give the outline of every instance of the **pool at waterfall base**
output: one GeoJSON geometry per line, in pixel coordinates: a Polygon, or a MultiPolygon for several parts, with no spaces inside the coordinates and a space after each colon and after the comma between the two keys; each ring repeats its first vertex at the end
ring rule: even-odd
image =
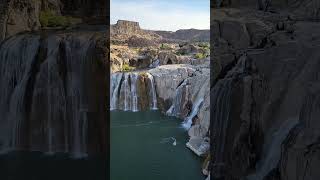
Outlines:
{"type": "Polygon", "coordinates": [[[202,180],[206,178],[201,173],[201,165],[202,159],[191,152],[185,145],[188,139],[187,131],[182,126],[182,120],[172,117],[163,115],[160,111],[142,111],[138,112],[120,111],[111,111],[111,144],[110,165],[111,180],[139,180],[143,179],[162,180],[202,180]]]}

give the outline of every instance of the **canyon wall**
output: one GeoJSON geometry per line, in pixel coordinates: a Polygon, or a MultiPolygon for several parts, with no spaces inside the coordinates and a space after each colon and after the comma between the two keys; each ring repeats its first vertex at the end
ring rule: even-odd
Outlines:
{"type": "Polygon", "coordinates": [[[80,18],[87,24],[107,24],[107,1],[102,0],[96,1],[85,1],[75,0],[71,1],[61,0],[63,1],[57,0],[2,0],[0,3],[0,41],[15,34],[27,31],[36,31],[41,29],[41,25],[39,19],[41,11],[53,11],[56,15],[69,16],[80,18]]]}
{"type": "Polygon", "coordinates": [[[256,6],[249,3],[245,8],[235,4],[231,0],[231,5],[225,4],[218,9],[213,7],[211,24],[212,54],[212,66],[214,70],[212,74],[211,101],[211,118],[210,135],[212,161],[210,167],[212,178],[239,179],[319,179],[319,173],[315,170],[320,163],[318,159],[319,151],[316,147],[320,143],[316,140],[320,135],[316,121],[318,112],[316,91],[318,90],[320,57],[319,51],[320,43],[319,23],[315,21],[319,19],[319,15],[309,13],[318,11],[319,6],[310,6],[314,1],[296,1],[296,7],[290,4],[279,5],[279,1],[273,1],[265,11],[256,10],[256,6]],[[311,8],[307,12],[305,8],[311,8]]]}
{"type": "MultiPolygon", "coordinates": [[[[116,24],[111,25],[110,28],[111,39],[113,39],[115,45],[116,41],[114,40],[126,42],[125,40],[132,38],[132,40],[137,41],[140,46],[147,46],[147,44],[140,41],[146,40],[150,40],[154,43],[173,42],[210,42],[210,30],[186,29],[181,29],[174,32],[170,31],[164,31],[148,30],[140,28],[140,26],[138,22],[129,21],[125,20],[118,20],[116,24]]],[[[150,41],[148,44],[152,44],[150,41]]]]}
{"type": "Polygon", "coordinates": [[[123,20],[118,20],[116,24],[110,26],[110,33],[111,35],[116,34],[122,34],[133,35],[138,34],[143,30],[140,27],[138,22],[129,21],[123,20]]]}
{"type": "Polygon", "coordinates": [[[170,39],[180,40],[187,41],[202,41],[206,42],[210,41],[210,30],[189,29],[188,29],[181,29],[174,32],[166,31],[153,31],[157,34],[163,37],[163,38],[170,39]]]}

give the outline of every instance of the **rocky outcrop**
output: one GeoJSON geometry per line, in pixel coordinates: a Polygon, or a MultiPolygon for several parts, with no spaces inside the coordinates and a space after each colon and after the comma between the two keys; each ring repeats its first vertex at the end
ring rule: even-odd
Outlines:
{"type": "Polygon", "coordinates": [[[314,86],[310,87],[308,94],[305,99],[299,118],[299,124],[295,128],[291,130],[290,135],[286,139],[282,145],[281,160],[279,163],[279,172],[278,176],[282,179],[288,179],[292,180],[303,179],[315,179],[319,177],[318,167],[320,162],[318,158],[320,153],[319,146],[320,145],[319,138],[319,123],[317,119],[319,116],[319,84],[315,84],[314,86]],[[293,175],[292,172],[297,172],[293,175]]]}
{"type": "Polygon", "coordinates": [[[129,46],[135,47],[139,47],[155,45],[155,43],[159,41],[161,38],[160,36],[156,34],[151,31],[141,29],[138,22],[129,21],[125,20],[118,20],[116,24],[110,25],[110,35],[112,42],[112,44],[129,44],[129,46]]]}
{"type": "Polygon", "coordinates": [[[123,20],[118,20],[116,24],[111,26],[110,27],[111,31],[110,29],[111,36],[113,34],[125,34],[130,35],[139,34],[141,30],[138,22],[129,21],[123,20]]]}
{"type": "Polygon", "coordinates": [[[105,24],[107,20],[107,2],[103,0],[95,1],[89,1],[71,0],[73,1],[59,0],[4,0],[0,2],[0,42],[6,38],[19,33],[27,31],[33,31],[40,30],[41,26],[39,18],[41,11],[49,11],[53,12],[57,15],[70,16],[75,16],[84,20],[88,24],[105,24]]]}
{"type": "Polygon", "coordinates": [[[189,147],[196,152],[200,152],[199,155],[205,154],[208,150],[208,146],[204,149],[200,150],[205,146],[201,143],[208,144],[205,140],[208,134],[210,119],[210,99],[209,88],[210,84],[209,77],[210,71],[207,65],[194,66],[190,65],[165,65],[148,71],[154,76],[159,108],[166,114],[178,117],[184,120],[183,126],[187,129],[190,137],[189,147]],[[196,147],[194,146],[196,141],[198,142],[196,147]]]}
{"type": "Polygon", "coordinates": [[[317,0],[278,0],[274,1],[268,0],[247,0],[241,1],[231,0],[214,0],[212,4],[212,7],[223,7],[240,8],[245,9],[249,7],[250,9],[254,9],[279,13],[287,13],[294,18],[296,18],[300,20],[319,20],[320,16],[319,9],[320,11],[320,2],[317,0]]]}
{"type": "MultiPolygon", "coordinates": [[[[309,89],[315,89],[313,84],[317,84],[320,53],[318,52],[320,41],[319,34],[315,29],[319,29],[319,24],[311,21],[301,21],[297,22],[293,20],[294,15],[287,16],[281,13],[277,14],[253,10],[239,6],[235,9],[214,9],[212,27],[214,51],[213,56],[213,66],[215,70],[212,74],[211,105],[211,117],[210,136],[212,161],[210,166],[211,172],[211,178],[238,179],[318,179],[319,175],[314,170],[317,166],[317,151],[310,147],[317,142],[313,140],[319,137],[319,132],[306,128],[304,118],[311,122],[316,116],[317,109],[312,104],[317,102],[317,98],[313,95],[315,101],[308,100],[305,102],[309,89]],[[313,149],[312,153],[302,155],[302,151],[306,152],[313,149]],[[307,136],[303,135],[306,131],[311,133],[307,136]],[[305,110],[307,105],[309,110],[305,110]]],[[[297,17],[305,18],[297,14],[293,14],[297,17]]]]}
{"type": "Polygon", "coordinates": [[[135,35],[134,35],[130,37],[127,42],[129,47],[146,47],[153,46],[157,45],[155,41],[154,43],[154,40],[145,38],[143,37],[139,37],[135,35]]]}
{"type": "Polygon", "coordinates": [[[1,133],[0,137],[1,151],[38,151],[53,154],[59,152],[68,154],[73,157],[78,158],[86,156],[105,156],[108,150],[106,149],[107,139],[106,111],[108,84],[106,76],[108,72],[105,62],[107,47],[105,33],[85,32],[69,33],[57,32],[46,35],[24,34],[13,36],[1,44],[0,51],[0,84],[2,88],[0,94],[1,133]]]}
{"type": "Polygon", "coordinates": [[[173,64],[179,64],[179,57],[177,55],[170,51],[161,51],[163,52],[159,52],[158,56],[159,62],[160,65],[173,64]]]}
{"type": "Polygon", "coordinates": [[[0,7],[1,14],[0,25],[1,32],[0,37],[0,41],[8,37],[21,32],[26,31],[31,31],[36,30],[40,28],[39,15],[41,7],[41,1],[25,0],[8,0],[1,2],[0,7]]]}

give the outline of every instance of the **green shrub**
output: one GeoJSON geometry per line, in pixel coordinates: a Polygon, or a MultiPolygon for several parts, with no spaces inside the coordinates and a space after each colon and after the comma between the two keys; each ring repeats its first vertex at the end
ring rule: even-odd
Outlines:
{"type": "Polygon", "coordinates": [[[203,53],[197,53],[196,55],[195,53],[195,58],[198,59],[202,59],[206,58],[206,55],[203,53]]]}
{"type": "Polygon", "coordinates": [[[40,13],[40,17],[39,19],[42,27],[65,27],[69,26],[73,24],[76,24],[81,22],[81,19],[71,17],[55,15],[52,11],[48,11],[49,10],[45,11],[41,11],[40,13]]]}
{"type": "Polygon", "coordinates": [[[197,44],[199,45],[197,46],[204,48],[210,48],[210,44],[207,42],[201,42],[197,44]]]}
{"type": "Polygon", "coordinates": [[[123,64],[122,69],[122,71],[127,72],[135,70],[135,67],[133,67],[127,64],[123,64]]]}
{"type": "Polygon", "coordinates": [[[162,43],[160,47],[161,50],[168,50],[172,49],[168,44],[164,44],[162,43]]]}

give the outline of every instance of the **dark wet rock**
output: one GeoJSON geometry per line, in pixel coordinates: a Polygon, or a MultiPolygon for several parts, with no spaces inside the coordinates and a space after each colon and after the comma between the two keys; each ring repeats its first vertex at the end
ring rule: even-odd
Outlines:
{"type": "Polygon", "coordinates": [[[317,179],[320,175],[317,167],[319,166],[320,144],[319,140],[320,134],[319,127],[319,123],[318,119],[320,110],[319,105],[319,84],[314,85],[316,86],[311,86],[308,94],[304,101],[299,118],[299,124],[291,131],[289,135],[286,139],[282,146],[282,156],[280,164],[281,179],[290,179],[294,180],[301,179],[317,179]],[[292,174],[293,171],[296,174],[292,174]]]}
{"type": "MultiPolygon", "coordinates": [[[[234,3],[235,9],[215,9],[214,13],[222,16],[214,16],[213,23],[213,65],[215,71],[211,73],[213,86],[211,90],[211,101],[210,105],[212,109],[210,136],[212,162],[210,166],[211,172],[211,177],[229,179],[319,179],[320,175],[316,170],[318,163],[317,139],[319,135],[316,121],[318,109],[317,86],[319,79],[319,49],[320,45],[319,38],[319,23],[309,20],[303,15],[294,13],[295,17],[304,21],[295,22],[280,13],[275,15],[269,12],[260,13],[252,8],[242,8],[234,3]]],[[[282,6],[273,4],[274,8],[282,6]]]]}

